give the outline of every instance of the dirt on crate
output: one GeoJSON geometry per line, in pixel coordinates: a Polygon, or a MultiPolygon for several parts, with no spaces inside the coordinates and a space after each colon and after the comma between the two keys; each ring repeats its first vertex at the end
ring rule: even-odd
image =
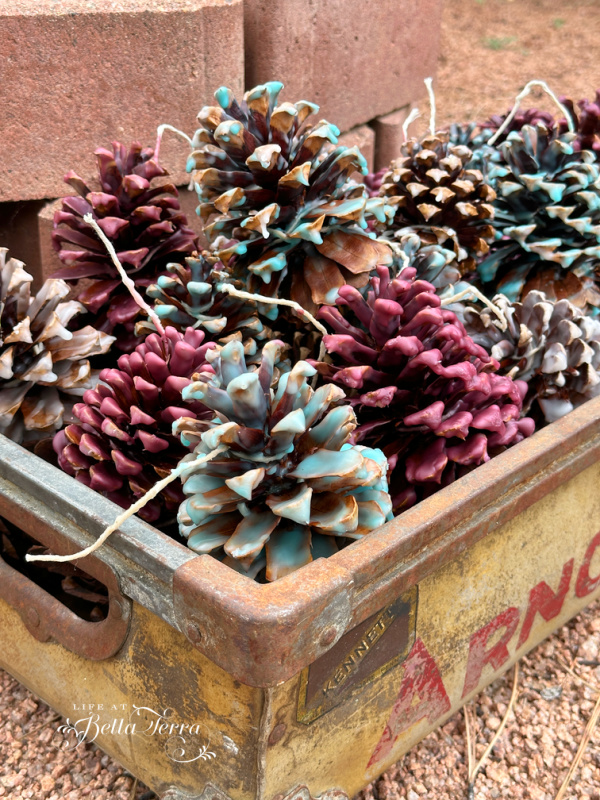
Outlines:
{"type": "MultiPolygon", "coordinates": [[[[600,0],[445,0],[441,55],[435,84],[438,126],[454,121],[485,120],[491,113],[504,113],[529,79],[544,79],[555,92],[575,99],[592,98],[600,82],[600,0]]],[[[572,762],[600,691],[600,603],[596,603],[520,661],[519,693],[509,721],[475,782],[472,800],[507,798],[514,800],[554,800],[572,762]]],[[[5,672],[0,671],[0,798],[59,800],[149,800],[155,797],[142,783],[135,786],[131,775],[92,744],[83,744],[75,750],[65,751],[57,729],[64,721],[5,672]]],[[[468,800],[465,718],[463,710],[409,752],[398,764],[360,794],[356,800],[468,800]]],[[[512,671],[482,692],[470,705],[476,759],[480,757],[499,725],[512,694],[512,671]]],[[[563,800],[600,800],[600,732],[596,728],[563,800]]],[[[424,131],[430,118],[426,92],[417,102],[423,115],[409,131],[416,134],[424,131]]],[[[556,112],[551,100],[537,89],[524,103],[556,112]]]]}

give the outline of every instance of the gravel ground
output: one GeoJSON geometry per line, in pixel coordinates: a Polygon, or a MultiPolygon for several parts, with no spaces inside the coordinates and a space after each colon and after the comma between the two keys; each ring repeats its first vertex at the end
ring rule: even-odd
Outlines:
{"type": "MultiPolygon", "coordinates": [[[[432,733],[383,776],[360,793],[355,800],[420,800],[487,800],[491,798],[510,798],[514,800],[553,800],[570,767],[600,691],[600,602],[595,603],[521,660],[517,699],[507,725],[474,782],[474,791],[469,799],[467,772],[467,744],[463,711],[458,712],[444,727],[432,733]]],[[[93,745],[78,746],[77,751],[60,749],[65,738],[56,730],[63,721],[52,710],[4,672],[0,672],[0,797],[14,800],[37,799],[56,800],[153,800],[156,796],[140,783],[135,786],[132,776],[93,745]]],[[[500,724],[512,691],[512,671],[486,688],[469,707],[478,760],[500,724]]],[[[600,800],[600,733],[596,729],[563,800],[600,800]]]]}
{"type": "MultiPolygon", "coordinates": [[[[600,690],[600,603],[596,603],[521,661],[517,700],[512,714],[491,755],[477,777],[469,799],[464,712],[459,712],[442,728],[430,735],[376,782],[359,795],[357,800],[420,800],[483,800],[489,798],[510,798],[514,800],[554,800],[578,748],[600,690]]],[[[507,109],[522,86],[533,77],[546,79],[558,93],[574,97],[592,97],[600,78],[597,67],[600,60],[600,3],[596,0],[445,0],[441,61],[435,85],[440,125],[452,120],[482,119],[507,109]]],[[[156,796],[93,745],[80,746],[75,752],[59,748],[64,737],[56,732],[62,721],[53,711],[5,673],[0,671],[0,798],[48,800],[150,800],[156,796]]],[[[492,684],[469,706],[478,759],[505,714],[512,689],[512,672],[492,684]]],[[[596,728],[563,800],[600,800],[600,735],[596,728]]],[[[426,119],[418,121],[411,132],[417,132],[429,115],[425,97],[418,102],[426,119]]],[[[530,102],[552,109],[538,92],[530,102]]]]}

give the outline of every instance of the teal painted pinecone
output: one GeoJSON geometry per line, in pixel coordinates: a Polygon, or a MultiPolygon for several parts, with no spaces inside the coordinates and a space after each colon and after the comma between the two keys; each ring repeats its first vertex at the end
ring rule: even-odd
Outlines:
{"type": "Polygon", "coordinates": [[[191,463],[221,446],[224,451],[211,460],[198,465],[184,480],[183,490],[188,499],[180,506],[179,527],[190,548],[200,553],[225,551],[227,563],[255,578],[265,566],[267,581],[278,579],[317,558],[333,554],[346,539],[359,539],[392,517],[386,477],[388,463],[381,451],[348,443],[357,424],[353,409],[345,403],[344,390],[329,384],[313,390],[308,382],[317,372],[307,363],[301,361],[272,385],[274,363],[278,360],[282,342],[275,340],[265,345],[259,370],[248,371],[240,343],[233,342],[218,350],[210,362],[216,374],[204,373],[183,392],[184,400],[199,400],[217,414],[210,422],[183,418],[174,423],[173,430],[193,452],[182,461],[191,463]]]}
{"type": "Polygon", "coordinates": [[[402,155],[391,163],[389,171],[383,178],[379,194],[384,199],[388,216],[394,215],[391,224],[384,222],[379,226],[386,237],[400,238],[408,233],[416,233],[426,245],[438,245],[455,253],[457,266],[463,274],[473,269],[477,261],[487,253],[495,231],[490,223],[494,213],[492,202],[495,198],[495,192],[485,181],[481,170],[469,168],[473,153],[467,146],[452,144],[449,132],[439,132],[419,140],[411,140],[402,146],[402,155]]]}
{"type": "MultiPolygon", "coordinates": [[[[374,240],[374,234],[366,231],[371,210],[384,220],[383,204],[378,198],[368,199],[363,185],[347,180],[356,171],[367,174],[366,161],[357,148],[337,146],[339,131],[336,126],[323,120],[311,126],[306,121],[319,107],[307,101],[276,103],[282,84],[271,82],[248,91],[240,104],[225,86],[214,93],[219,105],[203,107],[198,116],[201,126],[194,136],[194,149],[188,161],[188,171],[193,171],[200,202],[198,212],[205,221],[211,219],[204,232],[212,243],[222,235],[230,244],[217,250],[219,256],[253,292],[273,297],[286,296],[312,311],[317,305],[334,302],[338,288],[347,282],[360,286],[366,285],[369,271],[380,263],[392,263],[388,248],[374,240]]],[[[264,306],[261,311],[272,320],[277,317],[277,306],[264,306]]]]}
{"type": "Polygon", "coordinates": [[[600,260],[600,169],[591,150],[578,152],[574,146],[576,134],[560,134],[540,123],[535,126],[525,125],[520,132],[512,132],[500,146],[503,162],[490,167],[488,176],[497,193],[495,221],[497,239],[489,255],[478,267],[480,276],[489,293],[501,292],[512,300],[520,299],[532,290],[541,290],[552,296],[572,298],[597,304],[598,298],[593,299],[596,268],[600,260]]]}
{"type": "MultiPolygon", "coordinates": [[[[241,282],[232,278],[219,259],[208,251],[185,258],[185,264],[171,263],[167,265],[167,273],[159,276],[156,283],[148,287],[146,294],[153,302],[153,308],[163,324],[182,332],[189,327],[205,330],[212,340],[224,344],[232,338],[243,342],[246,359],[260,358],[259,350],[266,341],[273,338],[272,331],[260,320],[255,302],[233,296],[220,288],[220,284],[231,284],[239,289],[243,289],[241,282]]],[[[136,333],[144,335],[155,331],[154,325],[150,319],[136,324],[136,333]]]]}
{"type": "Polygon", "coordinates": [[[527,382],[528,390],[524,402],[524,412],[539,416],[539,410],[545,422],[553,422],[584,402],[600,394],[600,321],[584,314],[565,298],[553,303],[541,292],[531,291],[522,302],[512,302],[503,295],[494,296],[493,301],[503,314],[507,324],[505,330],[498,318],[489,308],[477,309],[469,307],[464,311],[465,325],[468,332],[476,343],[486,348],[500,364],[499,372],[527,382]]]}

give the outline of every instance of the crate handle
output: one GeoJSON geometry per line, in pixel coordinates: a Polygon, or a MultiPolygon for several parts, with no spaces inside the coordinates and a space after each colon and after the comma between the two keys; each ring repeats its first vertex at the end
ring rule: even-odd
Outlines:
{"type": "Polygon", "coordinates": [[[25,575],[10,566],[0,556],[0,597],[16,610],[30,633],[41,642],[54,640],[76,654],[91,660],[103,660],[115,655],[121,648],[127,636],[131,615],[131,601],[120,593],[115,575],[100,562],[92,563],[92,557],[86,559],[85,570],[109,587],[109,612],[103,621],[91,622],[83,619],[25,575]]]}

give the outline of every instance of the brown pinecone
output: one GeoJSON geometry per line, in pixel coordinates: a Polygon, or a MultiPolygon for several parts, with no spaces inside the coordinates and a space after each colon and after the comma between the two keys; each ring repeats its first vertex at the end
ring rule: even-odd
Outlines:
{"type": "Polygon", "coordinates": [[[543,292],[531,291],[522,302],[511,302],[503,295],[496,295],[492,301],[503,313],[507,326],[505,330],[496,315],[488,307],[481,309],[465,308],[465,325],[473,339],[488,350],[500,363],[500,371],[527,382],[528,390],[524,403],[525,411],[540,409],[547,423],[554,421],[589,399],[600,394],[600,320],[587,316],[565,298],[552,303],[543,292]]]}
{"type": "Polygon", "coordinates": [[[66,329],[72,317],[84,311],[84,307],[76,301],[65,301],[70,289],[63,280],[48,279],[33,298],[30,292],[31,276],[24,268],[23,262],[7,257],[8,250],[0,247],[0,432],[18,442],[34,440],[61,427],[65,413],[74,397],[95,386],[96,378],[91,369],[87,357],[107,352],[114,338],[89,326],[73,332],[66,329]]]}
{"type": "Polygon", "coordinates": [[[464,145],[451,144],[449,132],[439,132],[419,140],[410,140],[402,148],[402,155],[392,163],[383,178],[379,192],[395,210],[393,221],[387,230],[400,237],[411,232],[416,232],[426,245],[438,244],[455,252],[457,265],[463,274],[474,268],[477,258],[487,253],[495,232],[489,222],[494,216],[492,203],[496,196],[494,190],[485,183],[481,171],[466,167],[472,158],[472,151],[464,145]]]}

